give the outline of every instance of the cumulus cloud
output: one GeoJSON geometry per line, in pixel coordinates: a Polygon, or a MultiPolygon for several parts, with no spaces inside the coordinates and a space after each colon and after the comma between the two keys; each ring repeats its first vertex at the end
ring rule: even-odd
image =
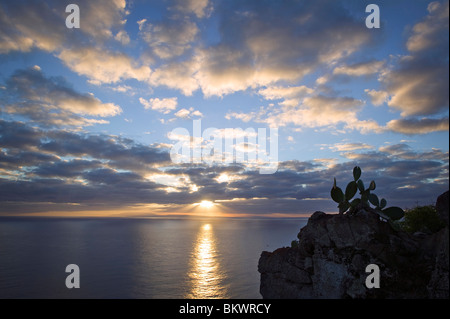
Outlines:
{"type": "Polygon", "coordinates": [[[90,119],[81,116],[105,117],[119,115],[123,111],[119,106],[113,103],[104,103],[97,98],[92,94],[86,94],[80,93],[73,89],[63,78],[55,77],[47,78],[38,66],[23,70],[16,70],[6,81],[6,90],[2,92],[7,103],[3,104],[3,110],[8,113],[13,114],[19,114],[27,117],[38,123],[49,125],[88,125],[96,123],[106,123],[102,120],[90,119]]]}
{"type": "MultiPolygon", "coordinates": [[[[217,41],[198,47],[180,61],[174,61],[176,66],[172,67],[172,63],[161,66],[172,71],[171,80],[162,73],[154,82],[178,89],[182,87],[182,82],[176,80],[178,73],[183,78],[191,78],[189,85],[190,89],[182,91],[190,93],[199,87],[206,96],[220,96],[252,88],[271,86],[282,81],[293,82],[313,72],[320,66],[337,62],[355,52],[371,39],[371,33],[350,14],[343,10],[338,2],[327,3],[328,10],[324,10],[319,3],[305,2],[291,2],[278,5],[266,2],[264,6],[254,1],[228,1],[218,4],[214,10],[215,16],[219,21],[217,41]]],[[[190,35],[185,39],[193,39],[190,35]]]]}
{"type": "Polygon", "coordinates": [[[226,114],[225,118],[229,120],[233,119],[234,118],[240,120],[244,122],[248,122],[253,120],[257,121],[257,119],[264,115],[267,112],[264,110],[262,110],[259,114],[255,112],[246,113],[230,112],[226,114]]]}
{"type": "Polygon", "coordinates": [[[445,41],[445,30],[448,30],[449,8],[449,2],[447,1],[441,2],[436,1],[429,3],[427,9],[429,13],[424,20],[416,24],[413,28],[413,33],[408,40],[406,44],[409,51],[415,52],[424,50],[441,45],[441,41],[445,41]],[[447,21],[447,27],[445,24],[447,21]]]}
{"type": "Polygon", "coordinates": [[[412,33],[407,42],[407,47],[411,54],[399,58],[397,65],[382,75],[381,81],[390,95],[389,106],[400,111],[403,117],[411,116],[436,114],[448,109],[449,101],[449,76],[448,59],[449,1],[433,2],[428,6],[428,15],[413,27],[412,33]]]}
{"type": "Polygon", "coordinates": [[[305,127],[312,128],[327,127],[336,130],[338,125],[342,125],[344,130],[356,130],[364,134],[384,132],[385,128],[381,126],[374,120],[362,120],[358,118],[358,114],[363,108],[366,102],[350,97],[329,96],[320,94],[308,96],[304,98],[283,100],[276,106],[272,104],[266,107],[262,107],[257,111],[245,113],[241,112],[229,112],[226,116],[227,119],[235,118],[245,122],[254,121],[260,123],[265,123],[272,127],[296,126],[296,130],[300,130],[305,127]]]}
{"type": "Polygon", "coordinates": [[[365,143],[338,143],[331,146],[329,147],[333,150],[341,152],[346,151],[352,151],[366,149],[373,149],[373,146],[370,145],[365,143]]]}
{"type": "Polygon", "coordinates": [[[52,53],[73,71],[81,75],[87,76],[92,84],[114,83],[130,78],[145,82],[150,76],[150,67],[141,65],[125,54],[108,50],[105,45],[108,40],[113,39],[125,45],[130,42],[129,36],[123,28],[126,22],[126,17],[128,13],[125,0],[101,0],[97,1],[81,0],[77,2],[81,13],[81,28],[74,31],[66,28],[65,21],[67,14],[65,10],[66,2],[54,0],[42,2],[31,1],[11,2],[5,2],[0,5],[0,55],[15,51],[27,52],[35,48],[52,53]]]}
{"type": "Polygon", "coordinates": [[[97,41],[104,40],[113,37],[113,29],[121,28],[125,23],[128,12],[126,9],[126,0],[103,0],[97,1],[83,0],[76,2],[80,9],[82,16],[82,30],[97,41]]]}
{"type": "Polygon", "coordinates": [[[392,95],[387,105],[401,111],[401,116],[425,115],[429,115],[438,113],[448,107],[449,100],[448,91],[448,65],[437,63],[439,61],[420,61],[416,59],[408,60],[399,64],[403,67],[388,74],[384,80],[388,84],[387,91],[392,95]]]}
{"type": "Polygon", "coordinates": [[[389,94],[387,92],[383,91],[381,91],[365,89],[366,94],[370,97],[372,104],[376,106],[379,106],[383,104],[388,102],[389,98],[389,94]]]}
{"type": "Polygon", "coordinates": [[[49,51],[58,51],[65,47],[70,47],[76,43],[80,44],[81,40],[79,36],[80,33],[96,41],[104,41],[113,36],[112,29],[119,29],[124,25],[127,13],[125,0],[101,0],[97,1],[81,0],[76,2],[82,13],[82,26],[77,33],[67,31],[65,24],[66,15],[65,8],[68,2],[55,0],[50,0],[45,2],[39,1],[3,2],[0,6],[0,54],[12,51],[29,51],[33,48],[49,51]]]}
{"type": "MultiPolygon", "coordinates": [[[[47,51],[52,51],[61,47],[65,40],[64,33],[67,30],[65,26],[63,16],[58,16],[57,12],[51,10],[48,4],[41,2],[30,1],[27,5],[27,10],[23,10],[23,3],[13,2],[3,2],[0,8],[0,53],[7,53],[11,51],[22,51],[26,52],[35,47],[47,51]]],[[[59,5],[61,13],[65,12],[63,6],[59,5]]]]}
{"type": "Polygon", "coordinates": [[[184,108],[181,109],[175,113],[174,114],[175,116],[179,118],[190,119],[194,117],[202,117],[203,115],[200,111],[196,110],[192,107],[188,109],[184,108]]]}
{"type": "Polygon", "coordinates": [[[423,118],[419,119],[413,118],[407,118],[392,120],[388,122],[386,126],[389,130],[400,133],[409,135],[430,133],[432,132],[449,131],[449,120],[448,116],[443,118],[436,119],[432,118],[423,118]]]}
{"type": "Polygon", "coordinates": [[[129,36],[126,31],[122,30],[121,30],[114,36],[115,40],[116,40],[124,45],[126,45],[130,43],[130,39],[129,36]]]}
{"type": "Polygon", "coordinates": [[[263,108],[258,112],[246,113],[228,113],[227,118],[236,118],[244,120],[252,120],[256,122],[263,122],[275,127],[291,125],[303,127],[318,127],[335,125],[340,124],[346,124],[348,127],[361,129],[363,127],[357,127],[357,123],[361,122],[356,117],[356,113],[361,110],[365,102],[349,97],[335,97],[319,95],[305,97],[302,103],[294,107],[291,105],[285,105],[280,108],[271,107],[263,108]]]}
{"type": "Polygon", "coordinates": [[[408,160],[432,160],[437,161],[448,162],[448,152],[449,151],[445,152],[439,149],[433,148],[430,150],[420,152],[416,151],[409,145],[405,143],[401,143],[397,144],[394,144],[383,146],[378,149],[380,153],[385,153],[392,157],[397,159],[408,160]]]}
{"type": "Polygon", "coordinates": [[[158,24],[150,23],[145,19],[138,22],[139,26],[140,34],[144,41],[148,43],[152,51],[151,53],[162,59],[168,59],[182,55],[186,50],[190,49],[193,42],[199,32],[199,30],[196,24],[188,19],[181,18],[177,17],[177,19],[173,19],[167,20],[158,24]]]}
{"type": "Polygon", "coordinates": [[[332,124],[336,124],[340,122],[347,122],[355,117],[355,113],[360,110],[364,104],[362,101],[349,97],[338,97],[316,96],[314,97],[308,97],[303,101],[306,108],[299,111],[295,119],[300,124],[313,127],[316,126],[323,126],[332,124]],[[327,117],[323,115],[327,113],[327,117]]]}
{"type": "Polygon", "coordinates": [[[194,77],[200,66],[200,56],[194,56],[191,60],[169,63],[157,68],[151,73],[149,81],[150,84],[156,86],[164,86],[179,90],[186,96],[191,96],[199,87],[198,81],[194,77]]]}
{"type": "Polygon", "coordinates": [[[187,14],[193,14],[198,18],[202,18],[206,17],[211,13],[213,9],[212,5],[209,0],[176,0],[174,5],[172,8],[180,12],[187,14]]]}
{"type": "Polygon", "coordinates": [[[366,62],[349,65],[344,65],[337,67],[333,70],[333,74],[337,74],[353,76],[362,76],[374,74],[380,72],[384,65],[384,61],[368,61],[370,62],[366,62]]]}
{"type": "Polygon", "coordinates": [[[151,109],[162,113],[167,114],[176,109],[178,104],[177,99],[177,97],[169,98],[161,98],[163,99],[155,98],[151,98],[147,100],[141,97],[142,98],[139,98],[140,103],[144,106],[145,109],[151,109]]]}
{"type": "Polygon", "coordinates": [[[259,89],[258,93],[268,100],[285,99],[291,99],[300,98],[310,94],[314,92],[314,90],[303,85],[301,86],[292,86],[286,87],[276,86],[268,87],[264,89],[259,89]]]}
{"type": "Polygon", "coordinates": [[[57,56],[70,68],[75,72],[81,75],[87,76],[90,82],[94,84],[111,83],[115,83],[127,79],[135,79],[141,81],[148,80],[151,70],[148,66],[140,66],[131,58],[127,54],[111,52],[92,47],[82,47],[77,49],[63,50],[57,56]]]}

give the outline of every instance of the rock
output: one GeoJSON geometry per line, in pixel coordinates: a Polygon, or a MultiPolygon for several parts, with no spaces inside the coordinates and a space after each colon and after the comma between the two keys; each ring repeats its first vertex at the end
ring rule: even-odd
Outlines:
{"type": "Polygon", "coordinates": [[[436,244],[435,253],[435,257],[431,260],[435,262],[431,275],[430,281],[427,286],[429,293],[429,298],[444,299],[449,299],[449,227],[447,226],[436,234],[435,239],[436,244]]]}
{"type": "Polygon", "coordinates": [[[449,223],[449,190],[438,197],[436,203],[436,209],[439,216],[445,223],[448,227],[449,223]]]}
{"type": "Polygon", "coordinates": [[[346,298],[448,298],[448,277],[449,261],[448,226],[437,233],[431,235],[421,234],[412,235],[395,229],[388,223],[381,220],[377,214],[370,210],[361,209],[353,215],[346,214],[342,215],[326,214],[322,212],[316,212],[310,217],[306,226],[301,229],[298,235],[299,242],[298,247],[277,249],[273,252],[262,252],[257,269],[261,274],[261,282],[260,291],[263,298],[339,299],[346,298]],[[377,264],[380,270],[380,288],[366,288],[365,281],[368,275],[365,270],[369,264],[377,264]]]}
{"type": "Polygon", "coordinates": [[[280,248],[273,253],[263,252],[260,259],[258,271],[262,274],[262,277],[260,290],[266,298],[294,298],[305,298],[310,294],[308,285],[311,283],[311,278],[308,272],[294,265],[292,259],[295,253],[293,250],[286,248],[280,248]],[[300,285],[305,285],[303,289],[300,285]]]}
{"type": "Polygon", "coordinates": [[[436,209],[439,216],[447,226],[435,234],[427,241],[432,243],[430,249],[433,252],[431,260],[435,262],[431,275],[430,281],[427,287],[429,291],[430,298],[449,299],[449,190],[438,197],[436,203],[436,209]]]}

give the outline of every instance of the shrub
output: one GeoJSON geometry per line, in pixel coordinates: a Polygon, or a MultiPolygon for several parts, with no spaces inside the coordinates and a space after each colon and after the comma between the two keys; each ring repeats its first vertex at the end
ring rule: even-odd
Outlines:
{"type": "Polygon", "coordinates": [[[401,228],[408,232],[413,233],[418,231],[428,233],[433,233],[438,231],[446,225],[443,222],[439,217],[436,210],[435,206],[431,205],[426,206],[417,206],[414,208],[405,210],[405,214],[404,219],[401,223],[401,228]]]}

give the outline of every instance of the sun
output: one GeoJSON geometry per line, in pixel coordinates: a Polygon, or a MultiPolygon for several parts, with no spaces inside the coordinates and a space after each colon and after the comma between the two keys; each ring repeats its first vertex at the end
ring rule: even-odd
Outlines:
{"type": "Polygon", "coordinates": [[[202,200],[199,204],[200,207],[210,209],[208,208],[212,208],[214,205],[215,204],[211,201],[207,200],[202,200]]]}

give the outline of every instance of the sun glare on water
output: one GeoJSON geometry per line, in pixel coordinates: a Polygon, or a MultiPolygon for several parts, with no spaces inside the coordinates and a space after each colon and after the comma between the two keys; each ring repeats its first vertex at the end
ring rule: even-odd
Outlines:
{"type": "Polygon", "coordinates": [[[198,231],[197,236],[191,256],[188,273],[189,281],[189,290],[184,298],[191,299],[210,299],[214,298],[229,299],[228,287],[225,283],[227,279],[226,273],[222,267],[220,253],[217,246],[217,243],[212,224],[206,223],[201,226],[198,231]]]}

